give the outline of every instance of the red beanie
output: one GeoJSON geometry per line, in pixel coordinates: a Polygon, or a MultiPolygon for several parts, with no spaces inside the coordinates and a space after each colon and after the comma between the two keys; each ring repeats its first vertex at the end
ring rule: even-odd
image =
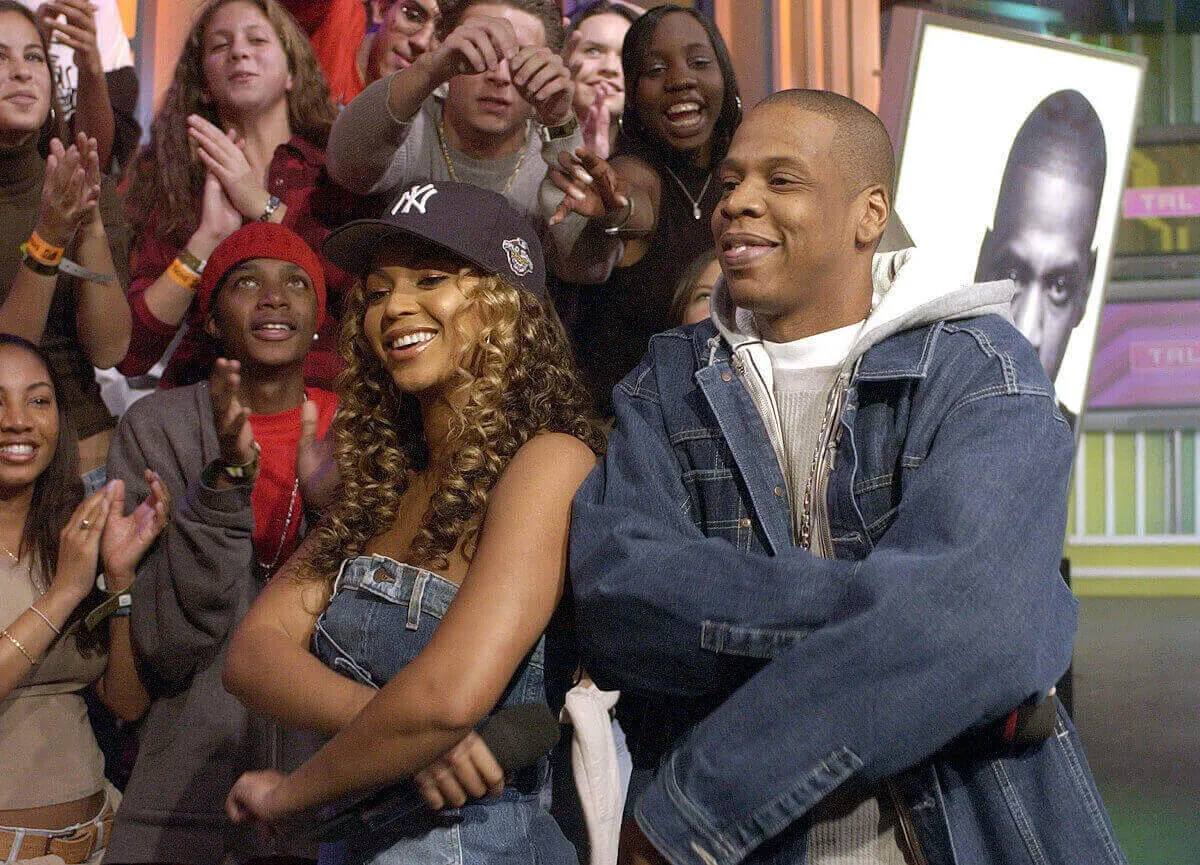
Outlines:
{"type": "Polygon", "coordinates": [[[196,303],[202,318],[207,319],[210,313],[213,297],[221,280],[234,266],[251,259],[273,259],[290,262],[299,266],[307,273],[313,285],[317,304],[316,327],[321,328],[326,312],[326,290],[323,265],[317,255],[302,238],[284,226],[269,222],[252,222],[243,226],[220,243],[207,260],[196,296],[196,303]]]}

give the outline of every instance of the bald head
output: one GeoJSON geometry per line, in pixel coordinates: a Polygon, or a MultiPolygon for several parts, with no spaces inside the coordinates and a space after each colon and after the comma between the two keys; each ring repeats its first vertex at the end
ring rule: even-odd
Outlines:
{"type": "Polygon", "coordinates": [[[786,105],[830,119],[837,126],[833,142],[834,157],[851,193],[855,194],[873,185],[879,185],[886,189],[889,203],[894,195],[895,172],[895,159],[891,140],[880,119],[871,111],[856,101],[829,91],[798,89],[789,89],[776,92],[762,101],[759,105],[786,105]]]}

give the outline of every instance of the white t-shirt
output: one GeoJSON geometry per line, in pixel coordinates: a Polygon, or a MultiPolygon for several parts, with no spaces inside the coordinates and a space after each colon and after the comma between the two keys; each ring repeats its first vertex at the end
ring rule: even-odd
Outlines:
{"type": "MultiPolygon", "coordinates": [[[[116,0],[90,0],[99,9],[96,13],[97,41],[101,57],[102,68],[107,73],[123,67],[132,67],[134,63],[132,51],[124,30],[116,0]]],[[[78,72],[74,59],[74,50],[64,44],[52,43],[51,49],[55,70],[58,94],[67,119],[74,113],[78,81],[78,72]]],[[[44,0],[19,0],[24,5],[35,13],[44,0]]]]}

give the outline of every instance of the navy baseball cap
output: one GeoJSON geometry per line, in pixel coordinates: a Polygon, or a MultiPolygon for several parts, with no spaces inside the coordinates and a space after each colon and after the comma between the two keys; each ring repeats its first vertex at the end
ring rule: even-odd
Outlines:
{"type": "Polygon", "coordinates": [[[330,233],[321,248],[326,259],[344,271],[361,277],[365,275],[375,254],[384,242],[394,237],[419,238],[461,257],[487,273],[496,275],[545,299],[546,295],[545,262],[539,237],[530,222],[500,194],[474,185],[448,181],[414,183],[400,194],[379,218],[352,221],[330,233]]]}

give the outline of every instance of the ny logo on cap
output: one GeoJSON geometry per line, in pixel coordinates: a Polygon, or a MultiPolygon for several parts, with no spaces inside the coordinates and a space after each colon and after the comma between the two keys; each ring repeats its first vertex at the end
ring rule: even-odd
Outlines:
{"type": "Polygon", "coordinates": [[[429,201],[438,191],[433,184],[418,184],[413,186],[398,199],[391,212],[392,216],[398,213],[408,214],[414,207],[424,216],[429,201]]]}
{"type": "Polygon", "coordinates": [[[502,241],[502,248],[506,254],[510,268],[517,276],[526,276],[534,270],[534,263],[527,243],[524,238],[518,237],[502,241]]]}

